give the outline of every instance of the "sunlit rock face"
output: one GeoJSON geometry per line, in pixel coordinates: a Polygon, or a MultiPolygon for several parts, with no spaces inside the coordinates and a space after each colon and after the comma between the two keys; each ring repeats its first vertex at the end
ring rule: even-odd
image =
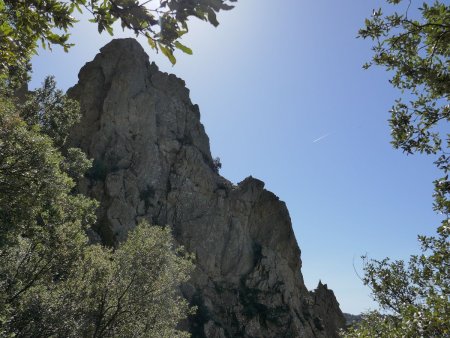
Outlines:
{"type": "Polygon", "coordinates": [[[264,183],[250,176],[236,186],[218,174],[211,156],[208,137],[200,120],[199,108],[189,100],[189,91],[182,80],[173,75],[160,72],[155,64],[150,62],[142,47],[133,38],[113,41],[101,49],[98,55],[81,69],[78,84],[69,90],[69,94],[80,101],[83,117],[71,134],[71,143],[82,148],[94,161],[94,167],[79,185],[79,190],[101,201],[95,235],[107,244],[115,244],[125,239],[128,232],[141,220],[148,220],[151,224],[172,226],[177,241],[196,256],[196,270],[189,284],[183,286],[182,292],[189,301],[198,306],[197,314],[187,324],[194,337],[334,337],[336,329],[345,321],[332,292],[316,297],[307,290],[302,279],[300,253],[292,228],[287,206],[272,193],[264,189],[264,183]]]}

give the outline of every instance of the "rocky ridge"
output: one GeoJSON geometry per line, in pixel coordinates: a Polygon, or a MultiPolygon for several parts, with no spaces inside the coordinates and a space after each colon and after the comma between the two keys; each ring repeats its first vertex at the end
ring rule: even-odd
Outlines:
{"type": "Polygon", "coordinates": [[[217,173],[210,153],[209,140],[201,123],[198,106],[191,103],[185,83],[174,75],[160,72],[155,64],[150,62],[142,47],[134,39],[119,39],[107,44],[95,58],[80,70],[78,84],[69,90],[69,95],[80,100],[83,117],[71,134],[71,144],[83,149],[94,161],[93,169],[79,184],[79,190],[99,200],[98,223],[93,234],[109,245],[125,239],[128,231],[141,220],[148,220],[151,224],[172,226],[177,241],[195,254],[197,268],[189,284],[182,287],[183,296],[199,307],[197,313],[187,324],[194,337],[336,337],[336,328],[345,326],[345,320],[332,291],[320,284],[317,290],[311,293],[307,290],[302,279],[300,253],[292,228],[287,206],[273,194],[265,189],[262,181],[249,177],[235,186],[217,173]]]}

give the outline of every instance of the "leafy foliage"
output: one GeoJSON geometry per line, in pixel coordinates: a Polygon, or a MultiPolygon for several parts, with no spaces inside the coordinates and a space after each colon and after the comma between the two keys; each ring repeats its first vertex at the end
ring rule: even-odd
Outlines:
{"type": "MultiPolygon", "coordinates": [[[[177,291],[178,284],[186,281],[192,269],[192,262],[182,249],[175,250],[170,228],[151,227],[143,222],[129,234],[128,240],[113,253],[98,246],[90,247],[83,262],[74,272],[72,278],[62,285],[66,289],[70,289],[77,296],[72,299],[71,307],[68,312],[68,320],[76,318],[78,313],[83,313],[82,323],[74,331],[78,336],[161,337],[187,337],[187,333],[176,330],[177,323],[192,311],[185,300],[181,298],[177,291]]],[[[66,302],[60,306],[67,306],[66,302]]]]}
{"type": "Polygon", "coordinates": [[[219,24],[216,15],[220,10],[228,10],[234,8],[229,3],[237,0],[108,0],[20,0],[0,0],[0,68],[0,76],[5,80],[11,80],[11,75],[19,76],[21,81],[25,81],[29,60],[36,51],[38,42],[51,49],[52,45],[59,45],[67,52],[72,45],[69,41],[70,30],[76,22],[73,16],[75,10],[81,13],[86,10],[92,17],[91,22],[96,23],[99,33],[105,31],[112,35],[114,22],[120,21],[122,28],[131,30],[137,35],[145,36],[150,46],[157,51],[160,50],[174,64],[176,60],[174,54],[175,48],[188,54],[192,54],[192,50],[181,43],[180,39],[188,30],[188,18],[193,17],[209,22],[215,26],[219,24]]]}
{"type": "MultiPolygon", "coordinates": [[[[399,148],[408,154],[418,153],[437,154],[438,158],[436,162],[437,167],[443,171],[444,176],[435,182],[436,196],[435,210],[445,215],[449,215],[450,209],[449,195],[450,191],[450,182],[448,178],[448,172],[450,168],[448,150],[450,146],[450,134],[446,133],[450,119],[450,59],[450,5],[440,1],[436,1],[431,5],[424,3],[418,10],[418,18],[414,19],[409,12],[411,0],[405,14],[394,13],[390,15],[384,15],[381,9],[374,11],[371,19],[366,19],[366,27],[360,30],[359,36],[363,38],[371,38],[375,43],[373,48],[374,54],[371,62],[365,65],[366,69],[372,65],[382,66],[394,74],[390,82],[395,88],[400,89],[409,103],[399,98],[391,110],[391,117],[389,121],[392,133],[392,143],[395,148],[399,148]]],[[[404,2],[399,0],[390,0],[386,2],[398,5],[404,2]]]]}
{"type": "Polygon", "coordinates": [[[47,77],[44,81],[42,88],[38,88],[23,106],[21,115],[30,126],[36,125],[40,125],[40,131],[48,136],[52,139],[54,146],[61,148],[65,143],[69,133],[70,129],[75,123],[79,121],[79,106],[77,101],[68,98],[61,90],[56,89],[56,84],[53,77],[47,77]]]}
{"type": "Polygon", "coordinates": [[[450,245],[447,234],[440,234],[437,238],[420,236],[422,255],[411,256],[408,264],[401,260],[393,262],[386,258],[380,261],[365,259],[365,276],[363,280],[365,284],[370,286],[375,300],[386,313],[383,315],[376,311],[365,314],[363,320],[345,334],[346,337],[447,337],[450,333],[450,245]]]}
{"type": "Polygon", "coordinates": [[[91,163],[79,149],[67,148],[66,139],[69,127],[79,119],[78,106],[55,88],[54,82],[50,77],[26,104],[19,105],[4,97],[0,98],[0,336],[51,337],[116,337],[183,337],[187,334],[176,329],[177,323],[193,311],[178,294],[178,285],[186,280],[193,266],[191,257],[180,248],[176,249],[169,228],[151,227],[143,223],[130,233],[128,240],[114,251],[98,245],[89,245],[85,230],[95,223],[96,202],[73,192],[74,179],[84,174],[91,163]]]}
{"type": "Polygon", "coordinates": [[[28,295],[34,295],[33,289],[51,285],[55,279],[66,275],[82,252],[82,248],[88,242],[83,231],[94,219],[95,202],[80,195],[71,195],[70,191],[74,185],[73,180],[62,170],[63,156],[54,148],[52,140],[40,131],[40,125],[29,125],[21,118],[17,108],[13,103],[2,98],[0,114],[0,255],[2,263],[0,269],[0,284],[1,292],[0,317],[10,325],[23,313],[33,313],[32,308],[23,308],[22,300],[28,295]]]}
{"type": "Polygon", "coordinates": [[[151,227],[147,224],[143,223],[130,233],[128,240],[113,252],[98,245],[86,246],[83,252],[65,278],[57,282],[44,285],[35,284],[22,298],[20,310],[15,312],[9,325],[13,332],[20,336],[51,337],[188,337],[187,333],[176,329],[178,322],[193,311],[177,292],[178,283],[186,281],[192,268],[191,260],[181,250],[175,251],[170,228],[151,227]]]}
{"type": "MultiPolygon", "coordinates": [[[[365,65],[366,69],[372,65],[383,66],[394,75],[389,83],[402,91],[404,98],[397,100],[392,108],[390,122],[393,147],[401,149],[408,154],[423,153],[436,156],[435,164],[443,173],[443,177],[435,181],[434,209],[444,217],[434,237],[419,236],[422,254],[411,256],[409,262],[399,261],[392,261],[387,258],[380,261],[364,257],[365,267],[364,283],[372,289],[373,296],[384,312],[373,311],[366,314],[361,322],[344,334],[347,337],[446,337],[450,335],[450,245],[449,241],[450,227],[450,182],[448,178],[450,137],[447,131],[450,118],[450,107],[449,103],[450,91],[450,6],[444,2],[436,1],[431,4],[423,3],[412,15],[411,10],[412,1],[407,1],[405,13],[401,14],[397,11],[389,15],[384,15],[381,9],[374,11],[371,19],[366,19],[364,28],[359,31],[359,37],[372,39],[375,43],[373,48],[374,54],[371,62],[365,65]],[[417,18],[413,18],[415,12],[417,18]]],[[[400,0],[387,0],[391,5],[400,6],[405,3],[400,0]]]]}

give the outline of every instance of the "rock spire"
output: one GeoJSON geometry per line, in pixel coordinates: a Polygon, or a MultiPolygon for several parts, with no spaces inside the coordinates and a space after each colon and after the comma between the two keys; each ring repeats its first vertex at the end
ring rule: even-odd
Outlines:
{"type": "Polygon", "coordinates": [[[94,162],[93,168],[79,186],[80,190],[100,201],[96,234],[106,243],[113,244],[126,238],[128,231],[144,218],[152,224],[172,226],[177,241],[195,255],[197,268],[189,284],[183,286],[182,291],[185,297],[198,307],[197,313],[187,324],[194,337],[334,337],[336,328],[342,326],[345,321],[333,293],[321,284],[314,293],[308,292],[302,279],[300,253],[285,203],[272,193],[266,190],[262,181],[249,177],[235,186],[216,172],[210,150],[208,137],[200,120],[199,108],[191,102],[184,82],[176,76],[159,71],[156,65],[150,62],[142,47],[133,39],[119,39],[107,44],[95,58],[80,70],[78,84],[69,90],[69,94],[80,101],[83,117],[71,134],[71,144],[82,148],[94,162]]]}

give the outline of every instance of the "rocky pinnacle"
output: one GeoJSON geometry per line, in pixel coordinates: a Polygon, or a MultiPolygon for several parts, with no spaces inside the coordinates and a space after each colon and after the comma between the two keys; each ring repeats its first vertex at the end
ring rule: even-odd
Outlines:
{"type": "Polygon", "coordinates": [[[198,307],[197,313],[185,324],[194,337],[337,337],[336,330],[344,325],[345,320],[332,291],[320,283],[316,292],[309,292],[305,287],[301,273],[300,251],[293,232],[290,217],[285,203],[272,193],[266,190],[262,181],[249,177],[236,185],[217,174],[210,151],[209,139],[201,122],[198,106],[191,103],[185,82],[173,75],[160,72],[135,39],[119,39],[106,44],[95,58],[80,70],[78,84],[69,90],[69,95],[81,101],[82,120],[72,131],[70,143],[83,149],[94,161],[93,168],[79,184],[80,191],[99,200],[98,221],[91,238],[113,246],[125,239],[128,231],[140,221],[145,220],[154,225],[168,225],[172,227],[176,241],[196,256],[196,269],[189,283],[182,287],[182,293],[190,302],[198,307]]]}

